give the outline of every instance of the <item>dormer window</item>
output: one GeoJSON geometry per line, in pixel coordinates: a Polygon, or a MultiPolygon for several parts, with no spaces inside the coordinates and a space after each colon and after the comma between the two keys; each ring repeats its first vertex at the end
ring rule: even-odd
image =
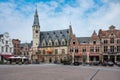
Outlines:
{"type": "Polygon", "coordinates": [[[57,38],[54,42],[54,44],[55,46],[59,46],[59,40],[57,38]]]}
{"type": "Polygon", "coordinates": [[[43,48],[44,47],[46,46],[46,42],[45,39],[43,39],[42,44],[43,48]]]}
{"type": "Polygon", "coordinates": [[[46,34],[49,35],[49,33],[46,34]]]}
{"type": "Polygon", "coordinates": [[[59,45],[58,42],[55,42],[55,46],[58,46],[59,45]]]}
{"type": "Polygon", "coordinates": [[[50,43],[49,41],[48,46],[52,46],[51,41],[50,43]]]}
{"type": "Polygon", "coordinates": [[[50,39],[48,43],[48,46],[52,46],[52,40],[50,39]]]}
{"type": "Polygon", "coordinates": [[[67,32],[68,33],[69,33],[68,29],[67,32]]]}
{"type": "Polygon", "coordinates": [[[61,30],[60,33],[61,34],[62,34],[61,30]]]}

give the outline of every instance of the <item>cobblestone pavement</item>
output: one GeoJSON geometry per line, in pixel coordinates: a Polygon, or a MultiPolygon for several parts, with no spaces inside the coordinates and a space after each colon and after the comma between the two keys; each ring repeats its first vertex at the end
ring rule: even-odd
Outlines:
{"type": "Polygon", "coordinates": [[[109,67],[93,66],[74,66],[64,65],[48,64],[40,64],[38,65],[0,65],[0,80],[120,80],[120,68],[118,67],[109,67]]]}

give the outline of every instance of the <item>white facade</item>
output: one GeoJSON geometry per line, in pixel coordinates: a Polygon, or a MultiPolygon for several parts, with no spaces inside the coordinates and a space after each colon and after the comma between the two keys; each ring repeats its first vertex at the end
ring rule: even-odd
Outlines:
{"type": "Polygon", "coordinates": [[[9,55],[13,54],[13,46],[12,39],[10,39],[9,34],[8,32],[3,33],[5,34],[0,34],[0,55],[9,55]]]}

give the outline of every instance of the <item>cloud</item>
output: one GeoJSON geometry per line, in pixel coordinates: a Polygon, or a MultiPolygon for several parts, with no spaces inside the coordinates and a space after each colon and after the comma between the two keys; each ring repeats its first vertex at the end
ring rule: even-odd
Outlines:
{"type": "MultiPolygon", "coordinates": [[[[120,18],[120,14],[119,7],[120,9],[120,4],[119,0],[112,1],[106,0],[100,0],[98,3],[97,0],[72,0],[68,1],[64,0],[56,1],[58,0],[52,0],[48,1],[40,1],[37,3],[37,7],[39,16],[40,26],[41,26],[40,30],[43,31],[56,30],[69,28],[70,21],[72,24],[74,34],[79,37],[84,36],[91,36],[94,30],[98,31],[100,29],[109,29],[107,28],[111,25],[114,25],[118,28],[116,29],[120,29],[120,22],[119,24],[120,18]]],[[[13,38],[18,38],[23,42],[30,42],[32,39],[32,28],[33,20],[34,16],[35,6],[36,3],[32,1],[27,2],[23,0],[17,1],[17,2],[14,0],[9,0],[11,1],[1,2],[0,3],[0,26],[0,33],[9,32],[12,39],[13,38]]]]}

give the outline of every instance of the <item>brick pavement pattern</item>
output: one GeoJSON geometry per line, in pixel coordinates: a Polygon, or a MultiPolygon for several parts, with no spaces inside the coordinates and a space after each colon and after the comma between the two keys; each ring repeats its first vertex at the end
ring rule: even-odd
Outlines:
{"type": "MultiPolygon", "coordinates": [[[[6,67],[0,67],[0,80],[90,80],[90,79],[98,69],[98,68],[93,67],[93,68],[86,67],[84,68],[85,67],[75,66],[71,66],[55,65],[45,65],[39,64],[41,65],[24,65],[18,66],[20,65],[14,66],[15,65],[8,67],[10,66],[6,67]]],[[[120,68],[118,68],[114,70],[114,68],[112,68],[108,70],[100,69],[99,71],[94,77],[92,80],[120,80],[120,70],[119,70],[120,68]]]]}

